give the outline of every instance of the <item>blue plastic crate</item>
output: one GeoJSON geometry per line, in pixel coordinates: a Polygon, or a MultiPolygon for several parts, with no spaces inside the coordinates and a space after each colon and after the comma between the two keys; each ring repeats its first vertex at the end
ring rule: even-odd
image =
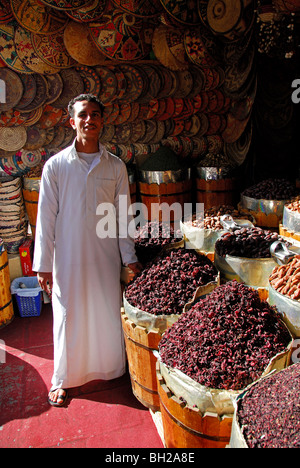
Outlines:
{"type": "Polygon", "coordinates": [[[37,277],[21,277],[13,280],[11,284],[11,293],[15,295],[19,311],[21,317],[25,317],[40,316],[41,312],[42,304],[42,289],[39,285],[37,277]],[[19,287],[19,283],[24,283],[26,287],[25,289],[19,287]]]}

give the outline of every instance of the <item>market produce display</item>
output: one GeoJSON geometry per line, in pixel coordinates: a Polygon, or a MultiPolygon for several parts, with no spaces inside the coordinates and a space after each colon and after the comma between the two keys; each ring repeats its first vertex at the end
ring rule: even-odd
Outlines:
{"type": "Polygon", "coordinates": [[[237,414],[239,424],[247,444],[251,448],[300,448],[300,408],[299,399],[300,377],[300,364],[298,363],[271,376],[262,380],[251,388],[239,402],[237,414]]]}
{"type": "Polygon", "coordinates": [[[155,315],[181,314],[185,305],[192,299],[198,287],[203,286],[216,280],[217,276],[217,271],[212,262],[203,255],[197,254],[195,251],[182,248],[172,250],[163,252],[161,256],[154,262],[147,267],[143,271],[127,288],[125,292],[125,297],[128,302],[139,309],[155,315]]]}
{"type": "Polygon", "coordinates": [[[216,253],[221,256],[229,255],[238,257],[253,258],[271,258],[270,247],[272,243],[279,240],[285,242],[284,239],[275,232],[255,227],[253,228],[244,228],[223,234],[220,239],[216,242],[215,247],[216,253]]]}
{"type": "Polygon", "coordinates": [[[296,255],[293,260],[286,265],[283,265],[275,267],[269,279],[271,286],[277,291],[282,294],[287,296],[292,299],[296,300],[300,300],[300,255],[296,255]]]}
{"type": "Polygon", "coordinates": [[[178,369],[195,381],[207,387],[218,389],[239,390],[256,380],[262,375],[272,357],[285,350],[291,340],[288,330],[279,318],[274,309],[266,301],[261,301],[257,292],[238,282],[232,281],[218,287],[209,295],[201,299],[180,317],[178,321],[167,330],[160,342],[159,351],[162,362],[169,367],[178,369]]]}
{"type": "Polygon", "coordinates": [[[253,186],[248,188],[244,191],[242,195],[253,198],[257,199],[274,200],[288,200],[292,198],[297,195],[297,190],[294,184],[287,180],[283,179],[267,179],[253,186]]]}
{"type": "Polygon", "coordinates": [[[198,219],[196,218],[191,221],[192,226],[206,229],[217,230],[224,230],[224,226],[221,222],[221,217],[225,215],[230,215],[234,219],[241,219],[252,220],[251,216],[246,214],[232,206],[228,205],[221,205],[219,206],[215,206],[211,208],[205,210],[204,215],[204,219],[198,219]]]}

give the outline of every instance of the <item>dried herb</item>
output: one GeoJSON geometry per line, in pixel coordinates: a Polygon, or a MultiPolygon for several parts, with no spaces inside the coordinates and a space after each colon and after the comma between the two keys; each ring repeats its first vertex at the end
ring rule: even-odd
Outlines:
{"type": "Polygon", "coordinates": [[[288,330],[280,320],[274,309],[267,302],[261,301],[256,291],[236,281],[232,281],[216,288],[213,292],[202,299],[181,316],[177,322],[165,332],[159,346],[160,355],[163,363],[170,367],[179,369],[191,378],[204,386],[219,389],[225,389],[240,390],[259,378],[267,366],[271,358],[280,352],[284,351],[291,339],[288,330]]]}
{"type": "Polygon", "coordinates": [[[128,286],[125,292],[125,296],[128,302],[133,306],[155,315],[160,315],[181,314],[186,303],[192,299],[198,287],[209,283],[216,280],[217,274],[217,270],[209,259],[203,255],[198,254],[194,251],[188,249],[180,248],[165,252],[151,264],[143,270],[141,274],[128,286]]]}
{"type": "Polygon", "coordinates": [[[237,415],[247,444],[250,448],[300,448],[300,403],[299,399],[300,383],[300,364],[298,363],[265,379],[263,379],[251,388],[239,402],[237,415]]]}

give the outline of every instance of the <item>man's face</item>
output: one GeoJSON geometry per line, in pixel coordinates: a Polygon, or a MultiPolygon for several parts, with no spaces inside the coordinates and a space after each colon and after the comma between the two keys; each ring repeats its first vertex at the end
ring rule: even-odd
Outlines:
{"type": "Polygon", "coordinates": [[[77,134],[77,139],[80,140],[98,139],[103,126],[103,120],[100,109],[97,103],[86,101],[79,101],[74,104],[74,118],[70,118],[71,127],[76,130],[77,134]]]}

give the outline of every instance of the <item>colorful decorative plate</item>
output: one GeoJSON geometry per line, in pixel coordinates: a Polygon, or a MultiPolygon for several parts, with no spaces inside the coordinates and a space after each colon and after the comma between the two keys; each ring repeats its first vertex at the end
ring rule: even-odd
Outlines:
{"type": "Polygon", "coordinates": [[[130,103],[131,111],[130,117],[129,118],[127,122],[130,123],[134,122],[135,123],[137,121],[140,109],[140,104],[137,102],[135,101],[130,103]]]}
{"type": "Polygon", "coordinates": [[[107,125],[105,126],[104,126],[101,134],[99,140],[100,138],[100,142],[103,143],[111,142],[115,134],[115,126],[113,125],[107,125]]]}
{"type": "Polygon", "coordinates": [[[12,11],[19,24],[26,29],[34,33],[41,34],[52,34],[64,29],[66,21],[65,13],[56,11],[43,4],[38,0],[10,0],[12,11]]]}
{"type": "Polygon", "coordinates": [[[26,130],[24,126],[19,126],[15,127],[0,127],[0,148],[6,151],[16,151],[23,147],[27,140],[27,134],[26,130]]]}
{"type": "Polygon", "coordinates": [[[33,100],[35,97],[37,90],[37,83],[34,74],[20,74],[19,76],[23,84],[23,94],[21,99],[17,105],[17,107],[16,105],[17,110],[21,110],[25,108],[29,105],[30,105],[33,100]]]}
{"type": "Polygon", "coordinates": [[[193,88],[193,77],[189,70],[185,70],[176,73],[177,80],[178,82],[178,86],[174,95],[178,98],[186,98],[191,92],[193,88]]]}
{"type": "Polygon", "coordinates": [[[31,151],[23,149],[19,152],[22,153],[18,156],[20,156],[22,161],[25,166],[31,168],[36,166],[42,161],[44,152],[42,148],[31,151]]]}
{"type": "Polygon", "coordinates": [[[127,13],[117,11],[110,20],[104,24],[90,23],[89,26],[91,31],[91,35],[98,49],[109,58],[121,61],[126,61],[139,60],[145,58],[150,52],[154,26],[141,21],[136,21],[135,17],[131,16],[129,20],[127,13]]]}
{"type": "Polygon", "coordinates": [[[112,125],[118,116],[120,111],[120,107],[118,103],[119,102],[113,102],[113,103],[106,105],[104,109],[103,116],[104,125],[112,125]]]}
{"type": "Polygon", "coordinates": [[[76,96],[83,93],[84,89],[84,85],[80,75],[74,68],[69,68],[59,71],[60,75],[63,81],[63,89],[61,94],[57,100],[53,102],[53,107],[61,109],[67,108],[69,102],[76,96]]]}
{"type": "Polygon", "coordinates": [[[156,71],[160,74],[161,80],[161,87],[157,96],[157,99],[160,99],[174,96],[174,94],[178,86],[178,82],[176,73],[173,71],[167,68],[160,66],[156,66],[156,71]]]}
{"type": "Polygon", "coordinates": [[[152,43],[153,51],[157,59],[164,66],[172,70],[184,70],[188,68],[188,64],[185,60],[185,54],[183,40],[183,32],[179,29],[171,28],[163,24],[155,28],[153,35],[152,43]]]}
{"type": "Polygon", "coordinates": [[[105,10],[106,4],[106,0],[89,0],[89,3],[84,6],[77,9],[76,10],[66,11],[66,13],[70,18],[74,20],[82,23],[95,22],[101,19],[105,10]]]}
{"type": "Polygon", "coordinates": [[[198,11],[198,7],[197,9],[198,4],[197,0],[180,0],[182,1],[174,0],[161,0],[162,5],[171,16],[178,21],[184,24],[189,25],[196,25],[200,24],[201,20],[198,11]]]}
{"type": "Polygon", "coordinates": [[[23,73],[32,73],[32,70],[27,67],[20,58],[17,52],[14,41],[15,31],[20,25],[14,20],[6,24],[0,24],[0,54],[1,58],[5,63],[8,67],[15,71],[23,73]]]}
{"type": "Polygon", "coordinates": [[[34,150],[43,147],[46,142],[46,130],[41,128],[37,126],[29,126],[31,127],[27,127],[27,140],[24,146],[24,149],[29,150],[34,150]]]}
{"type": "Polygon", "coordinates": [[[87,66],[79,66],[75,67],[75,69],[80,75],[83,81],[84,85],[84,93],[88,93],[92,94],[96,96],[99,96],[101,89],[101,82],[99,76],[94,69],[87,66]]]}
{"type": "Polygon", "coordinates": [[[64,32],[58,32],[50,35],[31,34],[31,39],[33,47],[37,55],[47,64],[56,68],[63,69],[71,67],[76,64],[76,60],[73,59],[68,52],[64,43],[64,32]]]}
{"type": "Polygon", "coordinates": [[[18,74],[11,70],[7,68],[0,68],[0,79],[5,82],[6,90],[6,103],[0,103],[0,112],[8,110],[17,106],[21,99],[23,94],[23,84],[18,74]]]}
{"type": "Polygon", "coordinates": [[[16,29],[14,33],[14,42],[16,51],[19,58],[25,66],[33,72],[41,74],[53,74],[58,72],[59,68],[51,66],[41,59],[34,49],[31,38],[32,37],[30,31],[28,31],[19,26],[16,29]]]}
{"type": "Polygon", "coordinates": [[[227,66],[225,69],[225,73],[224,90],[228,96],[239,91],[245,83],[248,78],[253,66],[254,59],[255,53],[255,49],[254,45],[250,45],[243,55],[241,57],[235,64],[227,66]]]}
{"type": "Polygon", "coordinates": [[[143,64],[142,69],[146,75],[148,83],[147,90],[144,92],[142,94],[139,98],[139,102],[142,103],[146,103],[150,101],[151,99],[155,99],[157,96],[161,88],[162,83],[162,79],[161,76],[157,70],[155,65],[143,64]]]}
{"type": "Polygon", "coordinates": [[[162,6],[160,0],[113,0],[116,6],[123,10],[136,16],[144,18],[147,17],[154,17],[160,14],[162,10],[162,6]]]}
{"type": "Polygon", "coordinates": [[[119,104],[119,113],[117,117],[114,121],[114,125],[121,125],[127,122],[130,117],[131,111],[131,107],[130,103],[119,104]]]}
{"type": "Polygon", "coordinates": [[[127,81],[125,76],[121,69],[117,66],[113,66],[113,67],[108,66],[107,68],[114,73],[115,77],[117,81],[117,90],[115,95],[114,100],[123,98],[127,89],[127,81]]]}
{"type": "Polygon", "coordinates": [[[46,78],[42,75],[38,74],[35,75],[36,85],[36,93],[34,98],[26,107],[22,109],[22,112],[25,113],[30,112],[42,106],[46,101],[48,93],[48,86],[46,78]]]}
{"type": "Polygon", "coordinates": [[[143,77],[138,68],[127,64],[122,64],[118,66],[118,67],[124,75],[126,79],[127,85],[126,92],[120,101],[123,102],[131,102],[137,100],[142,94],[144,88],[144,84],[143,77]]]}
{"type": "Polygon", "coordinates": [[[60,147],[63,142],[65,138],[65,130],[64,126],[58,125],[57,124],[54,128],[54,137],[51,143],[52,146],[58,148],[60,147]]]}
{"type": "Polygon", "coordinates": [[[101,100],[104,105],[108,104],[116,98],[117,91],[118,87],[118,83],[115,75],[113,71],[106,67],[103,66],[99,67],[95,67],[95,70],[98,75],[100,79],[101,84],[101,88],[99,96],[101,100]]]}
{"type": "Polygon", "coordinates": [[[11,9],[10,0],[1,0],[0,9],[0,23],[6,23],[13,19],[13,13],[11,9]]]}
{"type": "Polygon", "coordinates": [[[65,47],[68,53],[74,60],[83,65],[92,66],[99,65],[104,63],[106,59],[104,55],[96,48],[93,40],[92,39],[88,25],[74,22],[75,21],[70,21],[65,28],[63,36],[64,42],[65,47]]]}
{"type": "Polygon", "coordinates": [[[245,130],[238,140],[231,144],[224,143],[224,155],[226,156],[237,165],[241,165],[245,160],[249,151],[251,145],[252,139],[252,125],[250,121],[245,130]]]}
{"type": "MultiPolygon", "coordinates": [[[[54,127],[50,127],[45,129],[44,129],[46,133],[46,139],[44,143],[44,148],[54,147],[51,145],[51,143],[54,138],[55,133],[54,132],[54,127]]],[[[40,126],[39,128],[41,128],[40,126]]]]}
{"type": "Polygon", "coordinates": [[[147,144],[152,142],[157,132],[157,128],[158,124],[155,120],[145,120],[146,131],[144,136],[143,139],[143,143],[147,144]]]}
{"type": "Polygon", "coordinates": [[[5,126],[9,127],[13,126],[24,125],[25,123],[26,117],[22,117],[24,116],[18,110],[14,109],[10,109],[10,110],[3,112],[0,113],[0,126],[5,126]]]}
{"type": "Polygon", "coordinates": [[[146,124],[144,120],[139,120],[141,121],[137,121],[130,124],[131,126],[131,141],[134,143],[138,142],[143,141],[143,137],[145,136],[146,132],[146,124]]]}
{"type": "Polygon", "coordinates": [[[42,2],[43,3],[55,9],[66,10],[72,10],[82,8],[82,7],[87,5],[91,1],[89,0],[41,0],[42,2]]]}

